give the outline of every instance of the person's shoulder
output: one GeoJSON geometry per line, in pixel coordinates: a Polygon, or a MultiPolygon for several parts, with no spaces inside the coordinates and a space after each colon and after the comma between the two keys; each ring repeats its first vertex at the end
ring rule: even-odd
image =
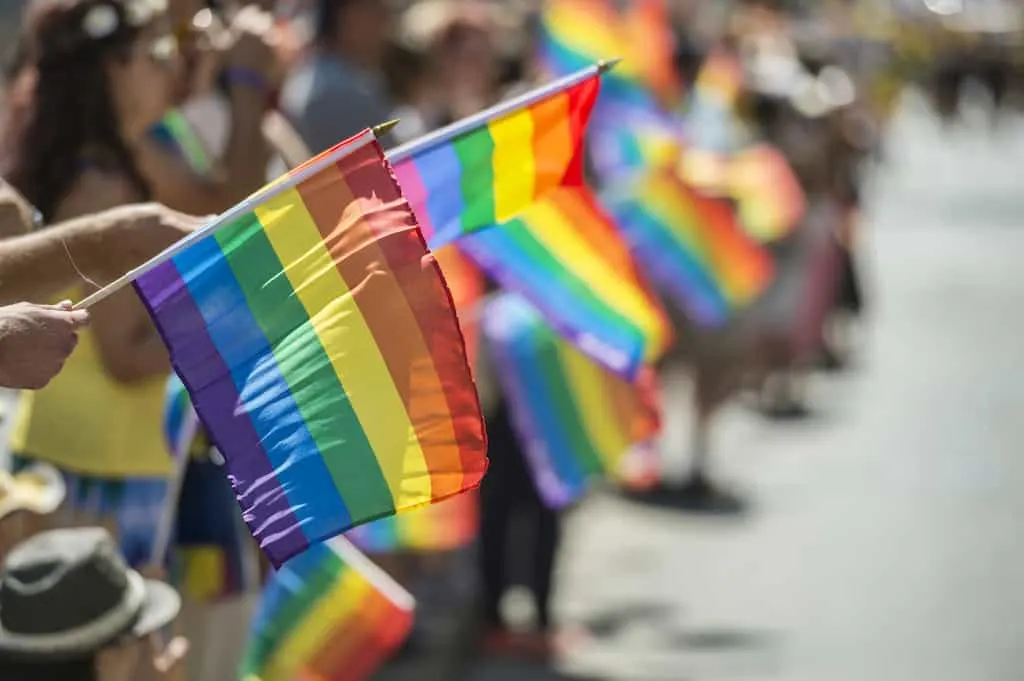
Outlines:
{"type": "Polygon", "coordinates": [[[61,202],[55,218],[56,221],[69,219],[123,205],[138,202],[142,200],[137,187],[124,173],[97,167],[89,167],[80,172],[67,195],[61,202]]]}
{"type": "Polygon", "coordinates": [[[311,56],[289,75],[282,91],[282,101],[285,111],[292,116],[301,116],[305,110],[326,104],[333,106],[340,102],[360,101],[366,98],[366,93],[345,66],[326,56],[311,56]]]}
{"type": "Polygon", "coordinates": [[[311,55],[301,60],[290,69],[282,84],[281,95],[284,102],[294,102],[307,99],[312,88],[317,69],[316,57],[311,55]]]}

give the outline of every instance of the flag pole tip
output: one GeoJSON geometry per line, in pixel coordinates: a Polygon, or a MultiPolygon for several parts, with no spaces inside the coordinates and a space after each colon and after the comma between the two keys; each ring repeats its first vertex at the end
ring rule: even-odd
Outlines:
{"type": "Polygon", "coordinates": [[[598,67],[599,73],[604,73],[612,69],[622,61],[622,58],[612,58],[614,59],[602,60],[598,63],[598,67]]]}
{"type": "Polygon", "coordinates": [[[376,137],[380,137],[385,135],[392,131],[400,122],[400,119],[394,119],[385,122],[373,127],[372,130],[376,137]]]}

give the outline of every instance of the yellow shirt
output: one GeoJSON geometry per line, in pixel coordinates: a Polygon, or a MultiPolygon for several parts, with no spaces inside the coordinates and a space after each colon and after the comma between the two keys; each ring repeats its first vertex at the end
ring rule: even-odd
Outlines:
{"type": "Polygon", "coordinates": [[[93,333],[87,329],[80,334],[79,343],[59,375],[43,390],[24,392],[11,437],[11,450],[76,473],[98,477],[167,477],[173,472],[172,461],[164,442],[162,423],[167,378],[159,376],[131,384],[120,383],[108,374],[103,366],[93,333]]]}

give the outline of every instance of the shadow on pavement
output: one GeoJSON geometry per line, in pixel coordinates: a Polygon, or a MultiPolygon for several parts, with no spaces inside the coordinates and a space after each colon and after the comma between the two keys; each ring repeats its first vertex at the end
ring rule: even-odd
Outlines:
{"type": "Polygon", "coordinates": [[[668,642],[673,647],[684,648],[694,651],[704,651],[709,652],[716,651],[768,649],[778,647],[780,635],[764,632],[723,629],[694,629],[694,630],[678,632],[672,636],[668,642]]]}
{"type": "Polygon", "coordinates": [[[575,674],[571,675],[552,668],[527,663],[515,660],[497,659],[481,660],[472,667],[465,681],[600,681],[594,677],[584,677],[575,674]]]}
{"type": "Polygon", "coordinates": [[[697,517],[736,522],[746,520],[751,513],[751,503],[747,497],[738,492],[713,486],[710,490],[702,490],[695,492],[684,484],[666,484],[647,490],[633,490],[623,489],[618,491],[619,496],[629,502],[645,506],[684,513],[697,517]]]}
{"type": "Polygon", "coordinates": [[[649,622],[660,625],[670,620],[674,611],[673,607],[662,603],[639,603],[618,608],[613,611],[596,615],[584,620],[581,625],[596,639],[604,639],[613,638],[632,625],[641,622],[649,622]]]}

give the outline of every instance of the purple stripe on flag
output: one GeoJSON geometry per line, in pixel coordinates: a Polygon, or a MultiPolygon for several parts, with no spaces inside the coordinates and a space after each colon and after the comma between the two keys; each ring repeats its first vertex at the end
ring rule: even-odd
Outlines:
{"type": "MultiPolygon", "coordinates": [[[[224,405],[240,405],[241,399],[230,372],[216,348],[208,332],[206,323],[173,261],[167,261],[140,277],[135,283],[135,287],[164,341],[178,365],[188,364],[189,372],[178,372],[192,399],[194,407],[201,420],[206,424],[207,416],[225,412],[224,405]]],[[[220,419],[215,433],[208,429],[208,434],[214,445],[223,451],[220,440],[232,440],[232,450],[244,454],[232,458],[229,479],[237,495],[249,494],[250,498],[238,497],[247,524],[254,519],[253,509],[259,505],[261,516],[268,519],[266,527],[259,529],[264,544],[273,542],[276,552],[294,554],[306,549],[308,542],[266,455],[251,419],[244,409],[235,409],[233,419],[220,419]],[[258,498],[253,494],[253,490],[259,490],[258,498]]]]}

